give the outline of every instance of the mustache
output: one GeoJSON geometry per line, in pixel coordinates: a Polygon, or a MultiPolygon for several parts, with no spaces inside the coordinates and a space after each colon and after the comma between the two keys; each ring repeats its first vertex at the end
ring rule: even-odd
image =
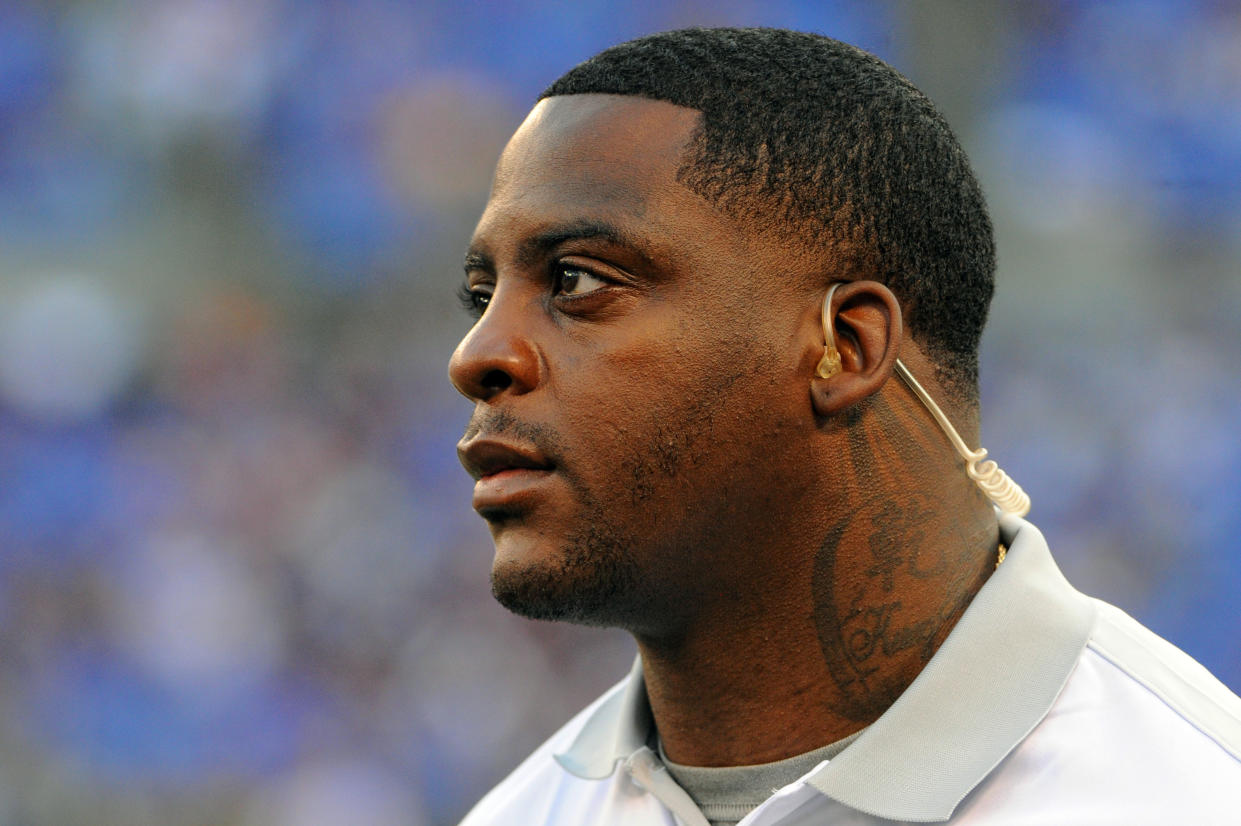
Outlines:
{"type": "Polygon", "coordinates": [[[557,458],[560,452],[561,440],[555,430],[545,425],[526,422],[518,418],[508,411],[490,410],[476,408],[465,428],[462,441],[468,441],[484,432],[489,437],[508,436],[530,445],[551,459],[557,458]]]}

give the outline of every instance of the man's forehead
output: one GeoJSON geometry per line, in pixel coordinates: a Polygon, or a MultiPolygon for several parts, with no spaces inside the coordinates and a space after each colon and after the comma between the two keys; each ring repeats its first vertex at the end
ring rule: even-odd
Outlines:
{"type": "Polygon", "coordinates": [[[518,129],[514,137],[536,129],[546,134],[567,137],[585,136],[606,137],[632,142],[661,137],[668,138],[671,145],[676,145],[698,125],[702,116],[701,111],[664,101],[632,95],[598,94],[579,94],[544,98],[538,102],[518,129]]]}
{"type": "Polygon", "coordinates": [[[502,154],[489,200],[471,247],[486,246],[502,237],[512,240],[585,219],[628,228],[631,237],[675,235],[675,227],[695,226],[709,236],[723,218],[713,206],[678,182],[677,175],[701,115],[696,110],[633,96],[591,94],[554,97],[541,100],[519,128],[502,154]]]}
{"type": "Polygon", "coordinates": [[[545,98],[536,105],[507,144],[497,167],[493,196],[511,184],[529,185],[533,179],[588,177],[605,186],[612,180],[661,185],[671,183],[702,115],[694,109],[634,96],[587,94],[545,98]]]}

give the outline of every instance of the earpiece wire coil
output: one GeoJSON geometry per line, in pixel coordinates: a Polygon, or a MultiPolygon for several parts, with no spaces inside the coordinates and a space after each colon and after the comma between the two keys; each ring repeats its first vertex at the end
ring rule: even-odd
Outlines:
{"type": "Polygon", "coordinates": [[[895,372],[914,393],[933,416],[958,453],[966,463],[966,473],[1001,511],[1019,516],[1028,515],[1031,505],[1030,498],[1019,485],[1002,470],[994,460],[987,459],[987,450],[981,447],[972,451],[962,439],[946,416],[901,360],[897,359],[895,363],[895,372]]]}

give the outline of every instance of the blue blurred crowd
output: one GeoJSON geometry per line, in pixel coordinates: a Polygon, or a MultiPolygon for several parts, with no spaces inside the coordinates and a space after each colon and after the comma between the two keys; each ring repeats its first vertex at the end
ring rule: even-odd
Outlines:
{"type": "Polygon", "coordinates": [[[445,360],[468,321],[453,308],[460,258],[501,146],[539,90],[571,65],[615,41],[679,25],[778,25],[833,34],[881,54],[947,106],[991,200],[1000,246],[999,290],[983,354],[984,444],[1034,498],[1033,515],[1075,583],[1124,607],[1241,689],[1241,359],[1241,6],[1208,2],[948,3],[932,18],[915,3],[810,2],[395,2],[391,0],[86,0],[0,4],[0,824],[285,824],[451,824],[507,767],[625,670],[633,651],[623,634],[534,624],[508,617],[487,594],[488,534],[468,508],[469,484],[452,451],[469,410],[446,383],[445,360]],[[953,76],[963,56],[928,48],[965,31],[972,76],[953,76]]]}

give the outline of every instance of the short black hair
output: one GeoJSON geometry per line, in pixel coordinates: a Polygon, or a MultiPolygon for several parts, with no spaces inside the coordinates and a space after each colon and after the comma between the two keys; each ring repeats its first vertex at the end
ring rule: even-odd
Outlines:
{"type": "Polygon", "coordinates": [[[891,66],[854,46],[820,35],[773,29],[695,28],[655,34],[612,47],[570,70],[546,89],[539,98],[577,94],[620,94],[660,100],[701,111],[702,123],[679,177],[683,184],[736,216],[790,231],[830,256],[846,277],[873,278],[886,284],[901,301],[909,330],[936,363],[939,380],[961,401],[977,402],[977,352],[994,287],[995,253],[992,229],[981,189],[954,134],[929,99],[891,66]]]}

